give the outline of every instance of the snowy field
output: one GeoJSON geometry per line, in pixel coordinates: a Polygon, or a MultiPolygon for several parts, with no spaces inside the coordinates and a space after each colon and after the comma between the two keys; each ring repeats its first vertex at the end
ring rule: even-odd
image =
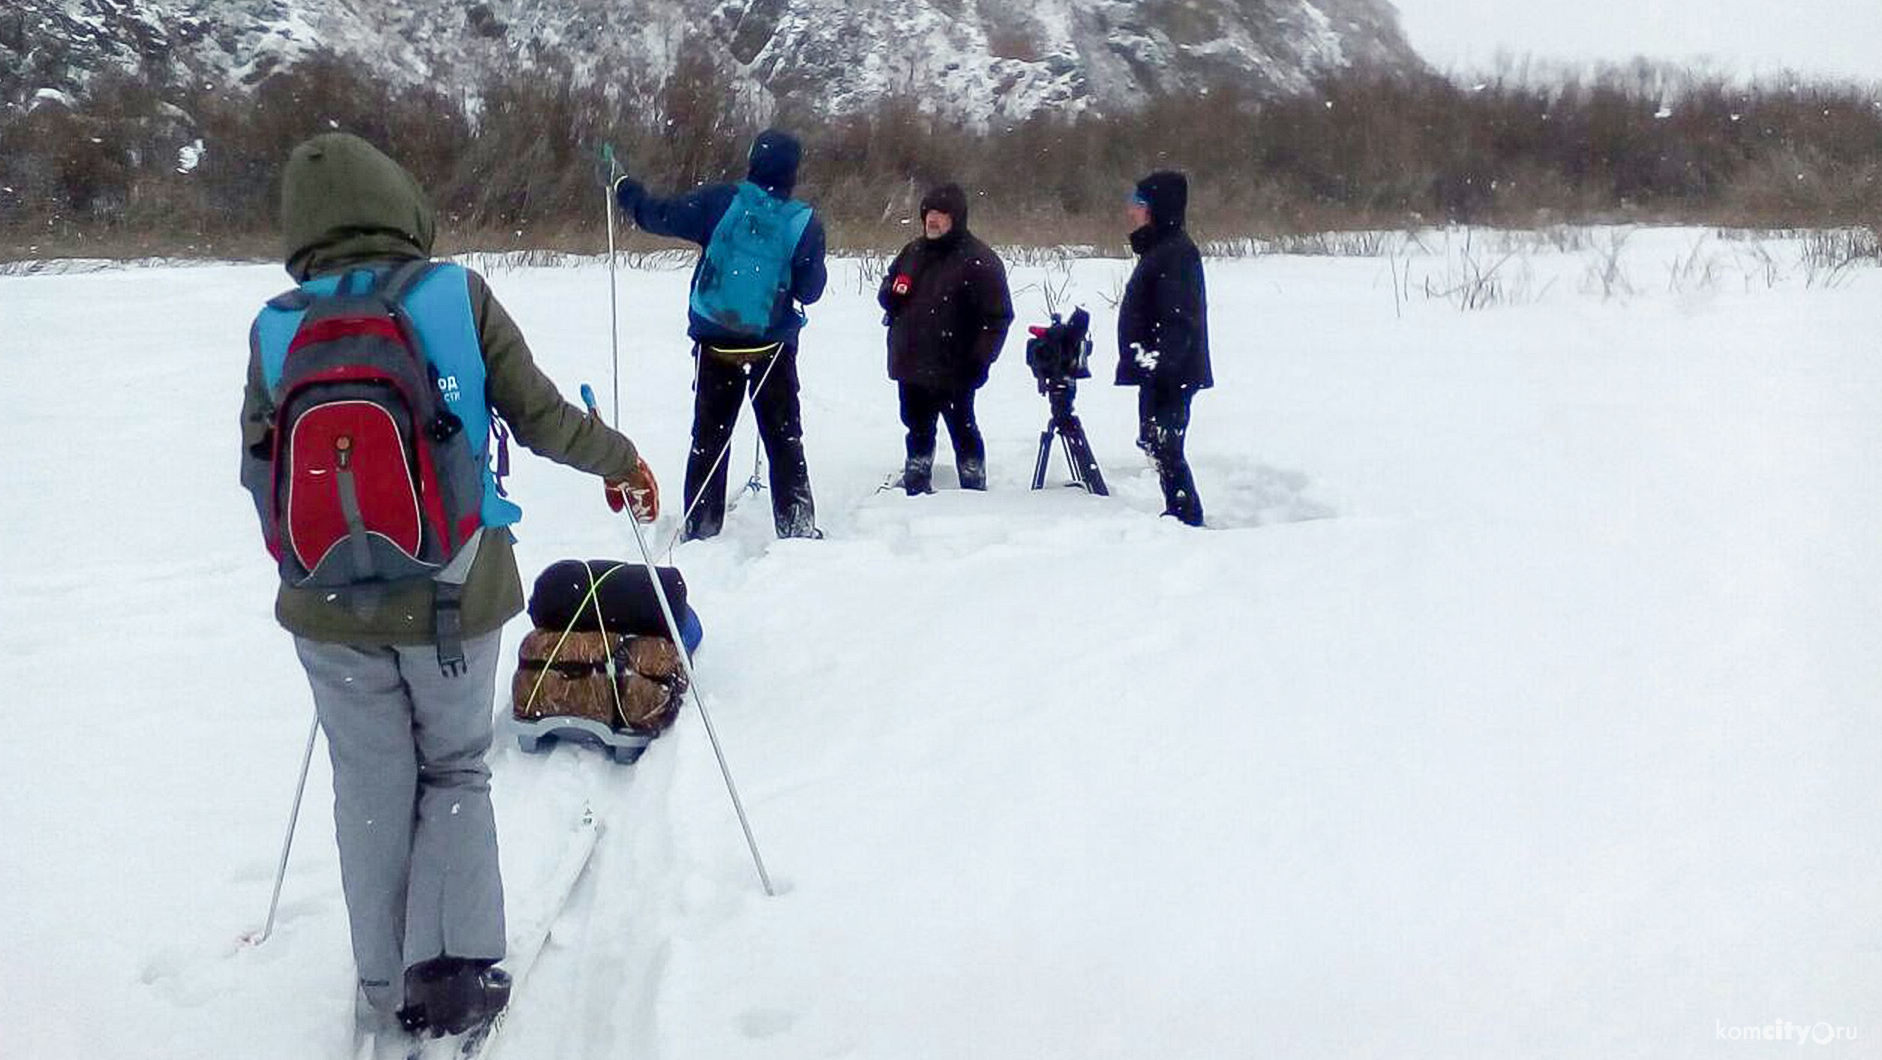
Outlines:
{"type": "MultiPolygon", "coordinates": [[[[781,896],[761,896],[696,712],[627,769],[580,748],[493,754],[504,866],[513,908],[549,868],[584,803],[603,821],[602,846],[514,1007],[507,1056],[577,1060],[1208,1058],[1876,1057],[1882,1024],[1882,269],[1813,272],[1790,241],[1740,242],[1685,229],[1536,241],[1473,287],[1505,251],[1444,232],[1376,257],[1267,255],[1210,264],[1216,389],[1198,399],[1190,449],[1212,528],[1193,532],[1159,519],[1155,480],[1134,448],[1134,393],[1110,388],[1107,344],[1079,403],[1115,496],[1026,489],[1045,412],[1013,338],[982,399],[994,491],[960,494],[944,454],[935,497],[877,493],[902,445],[872,291],[842,262],[808,332],[801,364],[810,463],[826,542],[774,542],[763,502],[742,502],[723,538],[677,550],[709,633],[699,672],[781,896]]],[[[251,313],[286,281],[274,266],[174,266],[0,278],[0,726],[0,1058],[344,1058],[350,1046],[352,976],[321,751],[274,940],[238,945],[261,921],[312,705],[289,640],[271,621],[272,571],[236,476],[236,422],[251,313]]],[[[690,403],[681,270],[623,272],[623,417],[677,506],[690,403]]],[[[595,264],[490,270],[491,281],[566,394],[590,380],[609,402],[607,271],[595,264]]],[[[592,480],[519,453],[520,559],[529,574],[560,557],[629,556],[633,541],[592,480]]],[[[1105,335],[1128,262],[1096,259],[1015,268],[1022,319],[1039,321],[1047,289],[1091,307],[1105,335]]],[[[750,426],[740,427],[733,482],[750,470],[750,426]]]]}

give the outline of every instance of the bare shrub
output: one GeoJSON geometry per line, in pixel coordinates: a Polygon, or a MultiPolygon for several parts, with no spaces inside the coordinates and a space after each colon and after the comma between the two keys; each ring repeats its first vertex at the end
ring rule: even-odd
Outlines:
{"type": "Polygon", "coordinates": [[[1504,250],[1514,249],[1529,253],[1553,252],[1563,254],[1581,253],[1594,247],[1594,235],[1587,226],[1558,224],[1551,224],[1532,229],[1518,229],[1500,233],[1500,245],[1504,250]]]}
{"type": "Polygon", "coordinates": [[[1039,293],[1049,315],[1061,315],[1071,309],[1070,292],[1073,283],[1076,258],[1067,254],[1062,254],[1048,260],[1044,266],[1044,274],[1040,280],[1017,287],[1013,293],[1019,295],[1035,291],[1039,293]]]}
{"type": "Polygon", "coordinates": [[[1802,235],[1799,251],[1799,263],[1808,287],[1834,288],[1842,285],[1852,278],[1855,270],[1866,265],[1882,265],[1882,244],[1874,230],[1851,228],[1847,229],[1810,231],[1802,235]]]}
{"type": "Polygon", "coordinates": [[[1385,256],[1393,247],[1392,234],[1379,230],[1340,231],[1295,235],[1280,235],[1264,241],[1266,252],[1302,256],[1354,257],[1375,258],[1385,256]]]}
{"type": "Polygon", "coordinates": [[[1268,241],[1252,237],[1207,240],[1199,243],[1198,248],[1205,257],[1220,259],[1241,259],[1257,257],[1270,252],[1268,241]]]}
{"type": "Polygon", "coordinates": [[[1755,241],[1744,244],[1737,258],[1748,292],[1757,282],[1767,289],[1773,288],[1783,281],[1786,274],[1775,256],[1763,241],[1755,241]]]}
{"type": "Polygon", "coordinates": [[[1716,288],[1720,267],[1718,256],[1706,251],[1706,239],[1702,235],[1686,253],[1675,256],[1668,266],[1667,292],[1678,295],[1708,292],[1716,288]]]}
{"type": "Polygon", "coordinates": [[[112,267],[112,262],[98,259],[53,259],[17,258],[0,260],[0,276],[11,277],[76,274],[104,271],[112,267]]]}
{"type": "Polygon", "coordinates": [[[1423,285],[1425,299],[1447,301],[1460,311],[1473,311],[1497,307],[1527,305],[1539,301],[1553,285],[1553,280],[1537,288],[1534,274],[1525,254],[1518,250],[1509,250],[1494,258],[1480,258],[1473,246],[1473,234],[1466,229],[1462,246],[1456,258],[1447,257],[1445,273],[1434,283],[1432,277],[1426,275],[1423,285]]]}
{"type": "Polygon", "coordinates": [[[1637,290],[1625,269],[1623,261],[1625,249],[1633,234],[1633,229],[1614,229],[1605,233],[1605,238],[1598,239],[1593,249],[1593,260],[1584,273],[1582,288],[1585,293],[1599,293],[1603,302],[1618,298],[1625,300],[1636,296],[1637,290]]]}
{"type": "Polygon", "coordinates": [[[622,264],[628,269],[638,271],[678,271],[692,268],[698,257],[697,251],[670,248],[665,250],[624,252],[621,256],[622,264]]]}
{"type": "Polygon", "coordinates": [[[893,262],[893,258],[889,254],[877,252],[859,255],[855,259],[855,272],[856,290],[859,295],[871,295],[880,290],[883,283],[893,262]]]}

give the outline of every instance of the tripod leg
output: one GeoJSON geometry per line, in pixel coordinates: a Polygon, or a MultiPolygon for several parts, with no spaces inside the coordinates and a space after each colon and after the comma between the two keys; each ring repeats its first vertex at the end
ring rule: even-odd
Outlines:
{"type": "Polygon", "coordinates": [[[1108,497],[1109,492],[1099,467],[1094,457],[1087,451],[1086,479],[1088,488],[1094,495],[1108,497]]]}
{"type": "Polygon", "coordinates": [[[1099,496],[1110,496],[1102,474],[1081,423],[1074,418],[1067,433],[1068,458],[1073,462],[1081,482],[1089,492],[1099,496]]]}
{"type": "Polygon", "coordinates": [[[1032,485],[1033,490],[1043,489],[1050,456],[1054,430],[1053,426],[1049,424],[1046,430],[1042,431],[1037,457],[1032,485]]]}
{"type": "Polygon", "coordinates": [[[1065,454],[1072,485],[1089,490],[1089,486],[1084,480],[1081,467],[1075,452],[1073,438],[1069,432],[1061,430],[1059,437],[1065,454]]]}

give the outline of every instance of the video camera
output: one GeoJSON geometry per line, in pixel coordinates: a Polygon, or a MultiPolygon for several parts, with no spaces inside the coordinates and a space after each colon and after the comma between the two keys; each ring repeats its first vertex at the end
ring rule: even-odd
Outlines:
{"type": "Polygon", "coordinates": [[[1032,488],[1043,489],[1055,437],[1063,444],[1073,484],[1099,496],[1109,495],[1102,474],[1074,408],[1078,380],[1091,377],[1088,365],[1092,344],[1088,334],[1090,319],[1085,309],[1077,307],[1067,321],[1054,312],[1051,325],[1031,327],[1025,358],[1038,383],[1039,392],[1048,398],[1051,416],[1041,435],[1032,488]]]}
{"type": "Polygon", "coordinates": [[[1067,321],[1054,312],[1051,325],[1029,327],[1031,337],[1026,346],[1026,360],[1037,380],[1040,393],[1066,389],[1079,379],[1091,378],[1088,363],[1093,344],[1088,336],[1089,316],[1085,309],[1078,307],[1067,321]]]}

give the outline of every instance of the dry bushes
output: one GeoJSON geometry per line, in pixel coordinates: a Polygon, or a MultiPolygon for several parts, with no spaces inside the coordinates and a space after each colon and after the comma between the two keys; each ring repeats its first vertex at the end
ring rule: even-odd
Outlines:
{"type": "MultiPolygon", "coordinates": [[[[1853,86],[1825,83],[1736,84],[1643,63],[1588,72],[1511,70],[1477,81],[1353,70],[1327,76],[1299,96],[1259,100],[1230,85],[1150,100],[1138,114],[1107,116],[1047,114],[984,131],[934,116],[913,90],[885,100],[872,114],[820,121],[787,100],[774,120],[802,132],[807,150],[802,193],[820,205],[835,250],[889,251],[912,237],[911,214],[926,186],[953,179],[972,195],[975,229],[1001,245],[1077,244],[1121,253],[1124,199],[1134,180],[1153,168],[1185,168],[1192,176],[1192,228],[1199,239],[1261,253],[1260,240],[1341,230],[1375,234],[1440,223],[1494,224],[1572,233],[1564,221],[1682,221],[1764,228],[1873,226],[1882,216],[1882,98],[1853,86]]],[[[416,172],[437,201],[447,248],[601,250],[596,144],[615,143],[634,174],[661,192],[737,175],[761,114],[749,90],[727,79],[707,42],[685,38],[673,46],[671,77],[585,86],[555,65],[452,90],[387,87],[347,60],[321,54],[238,91],[100,75],[72,111],[58,104],[0,109],[0,256],[121,245],[203,250],[261,244],[274,228],[280,166],[294,142],[329,128],[352,130],[384,146],[416,172]],[[201,140],[201,164],[179,173],[178,147],[201,140]]],[[[1327,244],[1327,253],[1380,253],[1376,234],[1327,244]]]]}

